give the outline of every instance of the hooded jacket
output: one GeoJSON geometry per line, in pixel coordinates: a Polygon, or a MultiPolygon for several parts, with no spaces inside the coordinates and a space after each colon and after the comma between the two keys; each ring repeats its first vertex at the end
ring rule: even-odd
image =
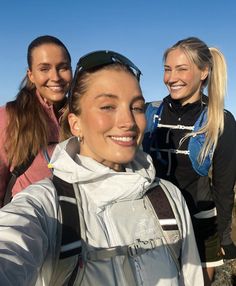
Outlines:
{"type": "MultiPolygon", "coordinates": [[[[54,175],[67,182],[72,183],[79,187],[79,193],[75,196],[86,227],[86,240],[89,245],[95,247],[109,247],[126,245],[137,239],[158,238],[158,229],[149,207],[145,204],[144,195],[151,187],[155,179],[155,172],[150,156],[139,150],[133,162],[126,165],[125,172],[116,172],[90,158],[71,152],[71,146],[75,141],[75,137],[57,145],[51,160],[51,164],[54,170],[54,175]]],[[[12,202],[0,210],[0,280],[3,286],[15,285],[66,285],[76,263],[76,257],[59,260],[61,237],[61,214],[56,191],[50,179],[45,179],[29,187],[15,196],[12,202]]],[[[176,187],[169,182],[169,191],[174,200],[179,212],[182,234],[181,259],[182,269],[179,277],[175,264],[161,239],[157,248],[148,251],[132,261],[137,281],[135,285],[165,286],[172,285],[198,286],[203,285],[202,271],[189,214],[184,199],[176,187]]],[[[121,266],[125,264],[119,256],[113,259],[104,261],[98,268],[95,263],[87,266],[89,275],[85,274],[85,285],[128,285],[123,274],[125,270],[121,266]]],[[[78,281],[73,285],[80,285],[78,281]]]]}

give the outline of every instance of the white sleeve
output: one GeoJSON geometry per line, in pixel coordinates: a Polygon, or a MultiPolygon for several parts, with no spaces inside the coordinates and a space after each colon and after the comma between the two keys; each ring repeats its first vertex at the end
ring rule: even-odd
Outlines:
{"type": "MultiPolygon", "coordinates": [[[[47,259],[47,266],[51,265],[50,261],[55,254],[55,250],[57,225],[57,203],[55,191],[49,188],[49,181],[44,180],[42,183],[32,185],[15,196],[11,203],[0,209],[0,284],[6,286],[27,285],[35,285],[42,267],[47,259]]],[[[51,275],[45,273],[48,278],[51,275]]]]}

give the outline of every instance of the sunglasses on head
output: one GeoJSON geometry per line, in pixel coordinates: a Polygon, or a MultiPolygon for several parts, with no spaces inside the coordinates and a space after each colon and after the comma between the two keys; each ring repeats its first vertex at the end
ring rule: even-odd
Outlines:
{"type": "Polygon", "coordinates": [[[69,107],[71,107],[71,99],[72,93],[74,89],[78,73],[83,71],[87,71],[104,66],[116,63],[119,63],[126,66],[132,70],[138,81],[140,80],[140,75],[142,74],[138,67],[131,61],[126,57],[116,52],[111,51],[107,50],[98,50],[100,51],[95,51],[87,54],[80,58],[77,64],[70,90],[68,95],[69,101],[69,107]]]}
{"type": "Polygon", "coordinates": [[[104,50],[100,50],[102,51],[97,51],[89,53],[82,57],[80,59],[77,65],[76,69],[79,71],[87,71],[94,68],[98,68],[102,66],[109,65],[115,63],[119,63],[124,65],[132,69],[138,80],[140,79],[141,72],[137,66],[126,57],[118,53],[112,51],[104,50]]]}

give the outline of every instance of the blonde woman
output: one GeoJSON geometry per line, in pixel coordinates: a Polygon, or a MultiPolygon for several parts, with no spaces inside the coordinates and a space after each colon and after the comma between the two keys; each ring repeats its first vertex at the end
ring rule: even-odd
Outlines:
{"type": "Polygon", "coordinates": [[[206,285],[213,279],[214,267],[223,263],[223,258],[236,258],[236,249],[231,239],[231,218],[234,199],[234,187],[236,171],[236,121],[230,112],[224,109],[224,101],[227,77],[226,64],[223,54],[217,48],[210,48],[198,38],[191,37],[180,41],[164,52],[164,82],[169,92],[159,107],[155,107],[153,103],[149,104],[146,114],[149,123],[143,144],[144,150],[152,155],[157,172],[158,177],[169,180],[180,188],[187,202],[192,218],[199,251],[204,269],[206,285]],[[202,91],[207,87],[207,97],[202,91]]]}

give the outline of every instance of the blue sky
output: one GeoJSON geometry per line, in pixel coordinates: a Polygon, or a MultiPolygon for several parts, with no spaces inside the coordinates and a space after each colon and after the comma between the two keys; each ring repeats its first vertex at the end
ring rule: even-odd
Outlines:
{"type": "Polygon", "coordinates": [[[225,107],[236,116],[236,0],[217,1],[211,0],[200,0],[196,1],[186,0],[102,0],[96,1],[86,0],[36,0],[1,0],[0,11],[0,24],[1,46],[0,61],[1,65],[0,74],[0,106],[15,98],[19,85],[25,74],[27,67],[26,58],[27,46],[34,38],[40,35],[49,34],[59,37],[66,45],[71,52],[73,69],[79,57],[91,51],[101,49],[109,49],[122,53],[131,59],[142,71],[143,75],[141,81],[143,93],[147,101],[160,99],[168,94],[162,80],[163,73],[162,56],[165,49],[181,39],[190,36],[198,36],[210,46],[218,47],[225,55],[228,65],[228,92],[225,107]]]}

